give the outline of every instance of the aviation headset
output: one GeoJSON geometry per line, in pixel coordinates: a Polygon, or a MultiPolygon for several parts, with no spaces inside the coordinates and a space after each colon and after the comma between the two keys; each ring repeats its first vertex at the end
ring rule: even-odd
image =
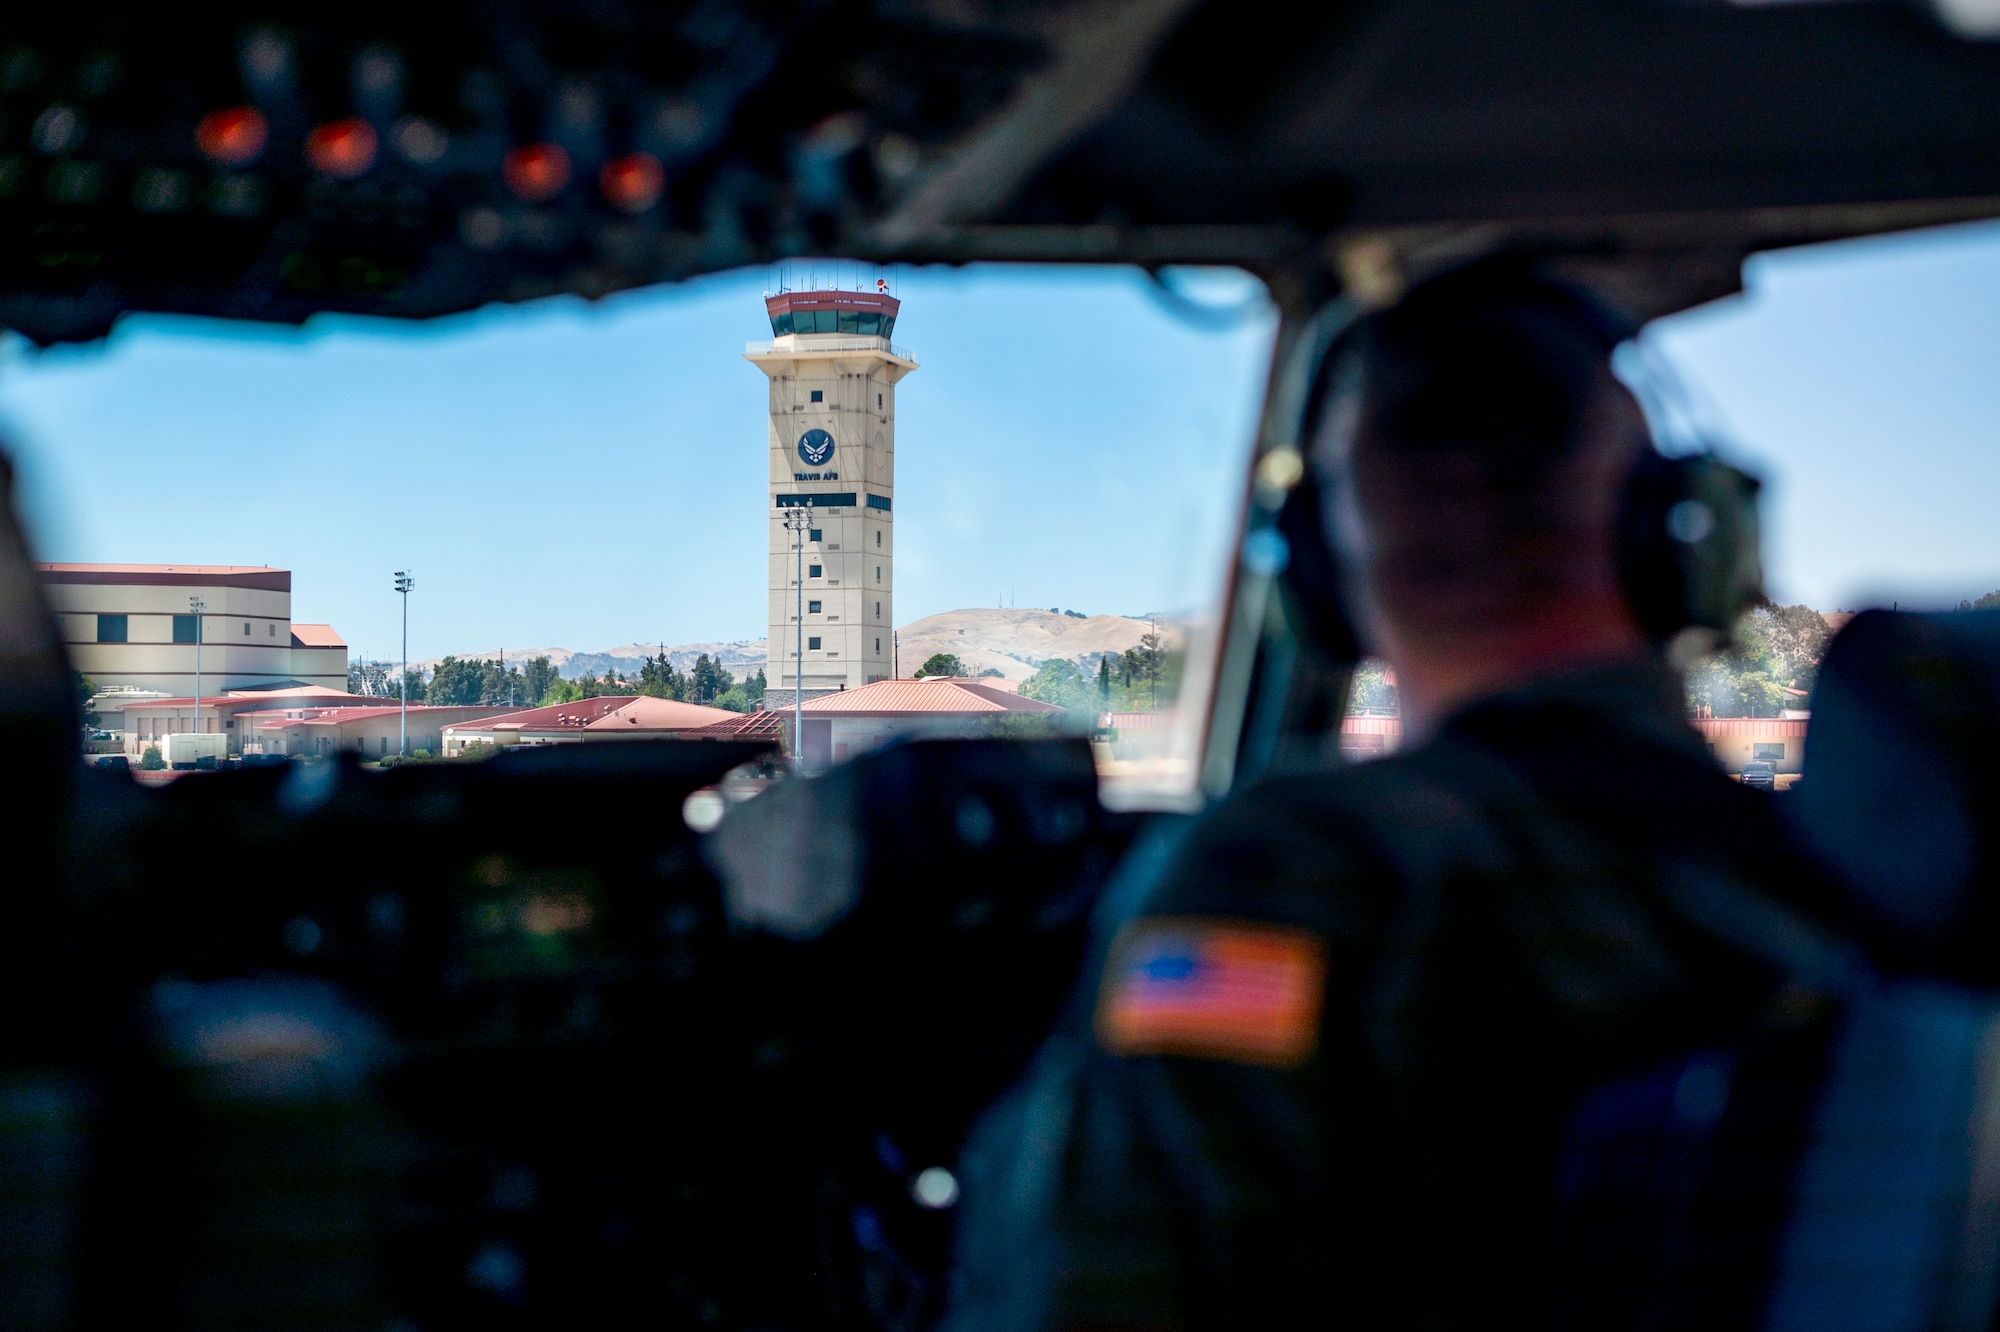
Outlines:
{"type": "MultiPolygon", "coordinates": [[[[1710,649],[1762,597],[1757,478],[1717,457],[1706,440],[1697,438],[1692,452],[1665,454],[1649,428],[1649,444],[1626,479],[1618,519],[1618,566],[1625,596],[1649,639],[1678,656],[1710,649]]],[[[1359,652],[1325,515],[1323,484],[1296,487],[1276,519],[1294,555],[1289,574],[1307,606],[1318,605],[1312,629],[1336,657],[1352,660],[1359,652]]],[[[1497,301],[1540,307],[1586,335],[1608,362],[1616,348],[1634,338],[1639,327],[1592,295],[1536,271],[1532,256],[1504,253],[1457,270],[1457,280],[1493,280],[1497,301]]],[[[1349,302],[1325,312],[1332,325],[1321,332],[1319,360],[1310,377],[1300,438],[1305,445],[1317,431],[1342,366],[1349,363],[1369,317],[1349,302]]],[[[1664,421],[1662,372],[1650,367],[1631,386],[1653,421],[1664,421]]]]}

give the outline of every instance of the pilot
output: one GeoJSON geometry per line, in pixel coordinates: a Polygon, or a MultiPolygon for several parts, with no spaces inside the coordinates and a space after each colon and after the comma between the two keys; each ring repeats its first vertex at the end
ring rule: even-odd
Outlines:
{"type": "Polygon", "coordinates": [[[1520,261],[1502,258],[1436,277],[1360,323],[1335,353],[1312,446],[1330,531],[1365,645],[1394,669],[1406,738],[1402,753],[1373,762],[1274,775],[1218,803],[1111,886],[1075,1013],[967,1150],[952,1332],[995,1329],[1612,1326],[1755,1318],[1756,1286],[1776,1216],[1752,1184],[1782,1171],[1782,1141],[1748,1149],[1745,1170],[1709,1171],[1744,1199],[1695,1198],[1696,1161],[1716,1158],[1740,1100],[1730,1061],[1812,1006],[1795,1000],[1847,956],[1829,892],[1782,832],[1771,800],[1726,778],[1688,724],[1683,682],[1642,627],[1621,582],[1617,522],[1627,478],[1652,443],[1639,405],[1611,371],[1612,351],[1635,330],[1598,301],[1520,261]],[[1639,1106],[1640,1139],[1692,1143],[1693,1157],[1635,1156],[1638,1219],[1621,1252],[1581,1203],[1623,1150],[1578,1155],[1579,1118],[1591,1105],[1639,1106]],[[1674,1235],[1697,1205],[1728,1215],[1738,1253],[1697,1293],[1674,1235]]]}

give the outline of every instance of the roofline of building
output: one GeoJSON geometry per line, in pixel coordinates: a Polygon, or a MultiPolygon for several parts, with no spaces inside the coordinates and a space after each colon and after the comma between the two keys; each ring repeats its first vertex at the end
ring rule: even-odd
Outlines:
{"type": "Polygon", "coordinates": [[[218,587],[291,592],[291,570],[255,566],[150,565],[124,564],[47,563],[34,566],[43,583],[67,585],[218,587]]]}

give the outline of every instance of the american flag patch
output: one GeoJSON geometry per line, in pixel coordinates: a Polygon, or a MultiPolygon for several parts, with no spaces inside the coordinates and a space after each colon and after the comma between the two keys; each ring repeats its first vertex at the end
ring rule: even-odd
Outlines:
{"type": "Polygon", "coordinates": [[[1319,938],[1303,930],[1205,918],[1145,918],[1128,925],[1113,944],[1095,1017],[1099,1042],[1118,1055],[1182,1055],[1280,1067],[1301,1064],[1315,1049],[1324,987],[1326,954],[1319,938]]]}

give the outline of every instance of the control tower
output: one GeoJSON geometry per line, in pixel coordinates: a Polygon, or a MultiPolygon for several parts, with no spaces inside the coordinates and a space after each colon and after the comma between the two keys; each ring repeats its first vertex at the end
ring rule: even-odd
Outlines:
{"type": "Polygon", "coordinates": [[[803,688],[809,696],[891,678],[893,649],[895,384],[918,367],[907,351],[891,343],[900,304],[878,280],[876,292],[818,291],[784,292],[765,298],[774,339],[748,345],[745,356],[769,377],[768,626],[767,686],[774,694],[787,695],[795,688],[794,659],[798,593],[797,565],[783,520],[790,509],[806,505],[814,513],[804,556],[803,688]]]}

